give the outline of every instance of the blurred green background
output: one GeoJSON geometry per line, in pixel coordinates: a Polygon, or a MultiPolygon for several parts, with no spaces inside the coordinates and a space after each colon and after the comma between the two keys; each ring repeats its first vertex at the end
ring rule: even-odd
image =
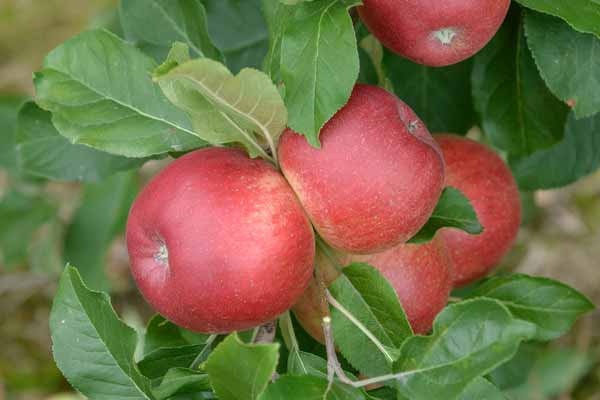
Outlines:
{"type": "MultiPolygon", "coordinates": [[[[145,166],[139,174],[122,174],[98,184],[85,185],[40,181],[0,167],[0,400],[76,399],[52,361],[48,325],[48,316],[58,277],[65,260],[85,264],[102,272],[103,286],[110,287],[116,308],[127,322],[141,328],[151,312],[137,294],[129,276],[126,251],[122,233],[127,209],[139,186],[163,164],[154,162],[145,166]]],[[[526,208],[524,225],[515,248],[500,268],[562,280],[588,295],[595,304],[600,304],[600,172],[562,190],[522,194],[526,208]]],[[[13,127],[7,121],[21,98],[33,96],[32,73],[38,69],[46,53],[67,38],[88,27],[108,24],[115,16],[116,0],[0,0],[0,139],[0,157],[4,149],[10,151],[5,139],[13,127]]],[[[497,374],[495,381],[509,380],[511,374],[519,376],[523,384],[506,391],[512,399],[569,399],[600,400],[600,313],[596,312],[580,320],[569,335],[547,346],[526,345],[513,362],[497,374]]]]}

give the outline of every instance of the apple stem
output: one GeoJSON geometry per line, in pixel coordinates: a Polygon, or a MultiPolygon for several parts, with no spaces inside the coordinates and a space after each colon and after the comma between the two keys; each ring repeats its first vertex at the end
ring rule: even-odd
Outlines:
{"type": "Polygon", "coordinates": [[[190,369],[194,370],[198,369],[202,362],[203,362],[207,359],[209,352],[211,349],[213,343],[219,335],[213,334],[208,337],[203,348],[200,352],[196,357],[190,366],[190,369]]]}

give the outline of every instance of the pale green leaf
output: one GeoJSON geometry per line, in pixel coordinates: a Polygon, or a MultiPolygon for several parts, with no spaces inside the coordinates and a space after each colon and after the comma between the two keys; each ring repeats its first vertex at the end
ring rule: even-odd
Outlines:
{"type": "Polygon", "coordinates": [[[257,70],[245,68],[236,77],[221,63],[208,59],[195,59],[176,66],[167,71],[162,65],[156,78],[164,92],[171,101],[190,115],[196,132],[205,140],[213,144],[237,142],[245,144],[251,154],[259,154],[269,158],[263,147],[276,149],[279,137],[285,128],[287,121],[287,111],[277,89],[267,75],[257,70]]]}

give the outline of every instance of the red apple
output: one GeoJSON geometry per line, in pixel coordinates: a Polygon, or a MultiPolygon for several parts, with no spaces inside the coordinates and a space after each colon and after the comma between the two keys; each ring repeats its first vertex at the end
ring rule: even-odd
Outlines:
{"type": "Polygon", "coordinates": [[[358,9],[362,20],[369,29],[386,47],[402,56],[420,64],[431,66],[444,66],[454,64],[473,56],[489,42],[498,30],[506,16],[510,5],[510,0],[363,0],[363,6],[358,9]]]}
{"type": "Polygon", "coordinates": [[[519,192],[512,173],[504,161],[493,151],[484,145],[466,138],[454,135],[443,134],[435,136],[443,151],[446,162],[446,184],[462,191],[471,202],[484,229],[481,235],[471,235],[454,228],[443,228],[439,233],[446,242],[453,260],[454,272],[454,286],[461,286],[471,283],[486,275],[498,263],[511,247],[517,235],[521,219],[521,206],[519,192]]]}
{"type": "Polygon", "coordinates": [[[310,146],[304,137],[289,129],[281,136],[279,154],[282,171],[299,198],[319,234],[334,248],[348,252],[366,254],[382,251],[409,239],[425,224],[437,203],[443,187],[444,175],[444,161],[440,150],[423,123],[409,107],[392,94],[376,86],[356,85],[348,103],[320,131],[321,149],[310,146]]]}
{"type": "MultiPolygon", "coordinates": [[[[452,285],[451,272],[451,261],[444,242],[436,237],[433,241],[422,244],[402,244],[384,252],[371,255],[352,255],[336,253],[334,262],[321,252],[317,252],[316,262],[324,273],[324,282],[329,285],[339,274],[335,266],[335,262],[345,266],[355,262],[367,263],[378,269],[394,288],[403,307],[412,328],[418,334],[424,334],[431,330],[434,319],[447,303],[452,285]]],[[[317,284],[313,281],[293,309],[297,318],[306,331],[318,340],[323,342],[323,334],[321,328],[321,321],[324,314],[319,301],[319,293],[317,284]]]]}
{"type": "Polygon", "coordinates": [[[144,297],[162,315],[180,326],[203,333],[223,333],[251,328],[271,320],[292,306],[307,286],[312,275],[315,248],[312,228],[299,202],[283,177],[268,163],[259,159],[251,159],[242,151],[224,148],[197,150],[178,159],[162,171],[146,186],[133,205],[127,223],[127,243],[133,276],[144,297]]]}

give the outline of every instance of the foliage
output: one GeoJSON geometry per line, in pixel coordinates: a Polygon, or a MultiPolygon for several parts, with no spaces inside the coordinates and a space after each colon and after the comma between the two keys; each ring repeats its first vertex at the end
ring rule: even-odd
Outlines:
{"type": "MultiPolygon", "coordinates": [[[[138,188],[138,169],[148,160],[177,155],[206,146],[244,146],[253,157],[262,157],[277,165],[277,141],[287,125],[305,137],[312,146],[320,147],[319,130],[347,101],[358,78],[392,90],[418,113],[431,130],[464,133],[479,124],[486,140],[505,154],[521,189],[529,191],[566,186],[600,168],[600,8],[596,0],[518,0],[495,38],[475,58],[450,67],[434,68],[414,64],[383,48],[352,15],[359,1],[351,0],[150,0],[120,0],[118,30],[94,29],[80,33],[50,52],[35,77],[36,99],[0,97],[1,165],[19,186],[0,197],[0,247],[3,264],[12,268],[27,258],[27,245],[41,225],[62,225],[57,204],[42,198],[37,190],[49,180],[85,182],[82,200],[64,232],[64,257],[73,264],[63,270],[50,317],[55,362],[72,386],[90,399],[168,399],[217,398],[225,400],[330,399],[525,399],[536,393],[553,397],[591,368],[590,356],[571,349],[544,352],[530,341],[550,341],[567,333],[579,317],[594,308],[588,299],[572,288],[550,279],[514,274],[493,277],[476,285],[464,298],[451,303],[438,315],[431,335],[415,336],[391,285],[375,268],[361,264],[351,265],[329,288],[337,306],[331,310],[332,332],[347,380],[333,373],[334,362],[315,343],[299,340],[306,333],[283,316],[274,344],[251,343],[255,332],[212,336],[191,333],[155,315],[142,335],[118,318],[109,298],[110,284],[103,267],[109,245],[123,231],[126,214],[138,188]],[[385,387],[368,393],[357,376],[364,375],[385,387]],[[535,388],[522,375],[542,377],[535,388]],[[563,366],[569,366],[569,376],[561,375],[563,366]]],[[[455,188],[446,188],[431,218],[411,242],[427,242],[443,227],[453,227],[478,235],[483,229],[468,199],[455,188]]]]}

